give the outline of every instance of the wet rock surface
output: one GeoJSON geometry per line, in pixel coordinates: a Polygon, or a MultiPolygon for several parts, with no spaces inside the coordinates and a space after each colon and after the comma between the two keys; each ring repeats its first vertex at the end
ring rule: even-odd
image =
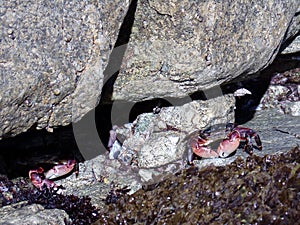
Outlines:
{"type": "Polygon", "coordinates": [[[295,36],[299,30],[299,2],[295,0],[268,1],[267,5],[265,1],[248,2],[238,1],[225,3],[213,0],[205,1],[180,1],[176,0],[164,1],[150,0],[138,1],[132,31],[121,69],[114,86],[113,98],[137,101],[159,97],[181,97],[200,90],[205,90],[231,80],[240,75],[252,74],[261,70],[273,61],[280,48],[281,43],[291,37],[295,36]]]}
{"type": "Polygon", "coordinates": [[[51,131],[53,126],[66,125],[78,120],[89,111],[95,107],[99,99],[103,82],[103,72],[108,62],[110,52],[116,41],[120,26],[126,13],[130,1],[75,1],[71,0],[62,2],[28,1],[5,1],[0,7],[1,34],[0,91],[0,138],[15,135],[25,131],[32,127],[40,129],[45,128],[51,131]]]}

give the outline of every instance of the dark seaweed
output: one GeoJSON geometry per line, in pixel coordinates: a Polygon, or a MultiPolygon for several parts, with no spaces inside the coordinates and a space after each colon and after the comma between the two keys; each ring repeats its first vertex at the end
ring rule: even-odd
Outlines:
{"type": "Polygon", "coordinates": [[[262,158],[255,156],[249,156],[246,160],[239,158],[229,165],[220,167],[210,166],[200,170],[194,167],[182,171],[170,178],[157,184],[145,187],[134,194],[121,196],[115,203],[109,204],[98,220],[95,224],[208,224],[297,224],[300,220],[300,152],[298,147],[284,154],[274,155],[267,155],[262,158]]]}
{"type": "Polygon", "coordinates": [[[72,195],[66,195],[58,194],[56,189],[51,190],[44,188],[41,192],[35,188],[29,186],[25,179],[20,179],[15,183],[9,180],[4,176],[0,176],[0,202],[2,206],[8,205],[22,201],[27,201],[23,205],[38,204],[42,205],[45,209],[53,209],[55,208],[64,210],[68,214],[71,221],[66,221],[67,224],[86,225],[96,221],[99,217],[99,213],[97,209],[91,204],[91,199],[88,197],[80,197],[72,195]]]}
{"type": "Polygon", "coordinates": [[[130,191],[130,189],[126,186],[127,187],[120,188],[112,187],[112,188],[107,195],[105,200],[105,204],[107,205],[112,203],[116,203],[119,198],[124,195],[130,191]]]}
{"type": "Polygon", "coordinates": [[[29,205],[34,203],[43,205],[47,209],[52,209],[56,208],[59,209],[63,209],[69,216],[72,222],[70,224],[82,225],[89,224],[96,221],[99,217],[99,214],[97,210],[91,203],[91,199],[88,197],[80,197],[73,195],[66,195],[58,194],[57,191],[44,188],[43,190],[34,193],[29,200],[29,205]]]}
{"type": "Polygon", "coordinates": [[[178,173],[164,181],[144,187],[131,196],[127,194],[128,188],[119,189],[113,188],[108,194],[105,200],[106,206],[100,215],[96,208],[92,206],[88,197],[79,197],[72,195],[62,195],[53,190],[44,189],[40,191],[30,186],[25,178],[13,182],[0,175],[0,202],[2,206],[22,201],[27,201],[26,205],[35,203],[43,205],[47,209],[56,208],[65,210],[69,215],[71,221],[65,221],[70,224],[194,224],[297,224],[300,219],[300,152],[298,147],[284,154],[274,155],[267,155],[263,157],[250,156],[245,159],[239,158],[229,165],[220,167],[210,166],[200,170],[195,167],[191,167],[178,173]]]}
{"type": "Polygon", "coordinates": [[[15,182],[10,181],[6,176],[2,175],[0,175],[0,206],[3,206],[12,204],[17,203],[23,201],[27,201],[30,197],[30,195],[34,192],[33,188],[28,186],[28,181],[25,181],[27,180],[21,178],[16,180],[15,182]]]}

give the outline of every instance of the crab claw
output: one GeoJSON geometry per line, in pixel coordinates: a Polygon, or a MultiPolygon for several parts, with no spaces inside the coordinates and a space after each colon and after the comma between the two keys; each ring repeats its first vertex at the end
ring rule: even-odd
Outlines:
{"type": "Polygon", "coordinates": [[[207,147],[208,141],[206,134],[207,133],[201,132],[201,133],[191,139],[189,143],[188,153],[187,155],[188,163],[191,163],[193,158],[193,153],[200,157],[205,158],[214,158],[218,157],[218,154],[208,146],[207,147]]]}
{"type": "Polygon", "coordinates": [[[198,147],[200,146],[192,146],[192,151],[197,155],[203,158],[215,158],[219,156],[217,152],[214,151],[208,147],[204,146],[198,147]]]}
{"type": "Polygon", "coordinates": [[[240,143],[240,136],[239,132],[235,131],[233,131],[228,137],[221,142],[217,150],[218,155],[222,158],[224,158],[228,156],[237,149],[240,143]]]}
{"type": "Polygon", "coordinates": [[[36,170],[30,170],[29,173],[29,177],[33,185],[38,188],[41,189],[43,180],[43,170],[44,172],[43,167],[42,169],[41,167],[36,170]]]}
{"type": "Polygon", "coordinates": [[[67,174],[73,170],[76,164],[76,161],[74,160],[68,160],[65,164],[59,165],[54,166],[54,167],[44,174],[47,179],[54,179],[67,174]]]}
{"type": "Polygon", "coordinates": [[[43,168],[40,167],[36,170],[30,170],[29,173],[29,177],[33,185],[40,190],[44,189],[43,188],[43,187],[47,187],[49,189],[57,186],[56,185],[53,181],[44,178],[44,176],[43,172],[44,172],[43,168]]]}

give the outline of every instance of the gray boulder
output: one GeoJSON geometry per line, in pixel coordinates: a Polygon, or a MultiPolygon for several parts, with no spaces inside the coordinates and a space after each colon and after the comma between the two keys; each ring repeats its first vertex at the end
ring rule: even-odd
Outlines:
{"type": "MultiPolygon", "coordinates": [[[[297,34],[300,22],[300,2],[296,0],[259,1],[255,3],[245,3],[241,1],[220,3],[214,0],[204,1],[180,1],[176,0],[162,1],[153,0],[149,1],[141,0],[138,4],[129,44],[123,60],[121,71],[114,85],[113,99],[136,101],[161,97],[182,97],[199,90],[206,90],[231,80],[242,74],[250,74],[258,71],[267,66],[274,58],[284,41],[297,34]]],[[[70,124],[79,120],[98,103],[104,80],[103,72],[107,66],[110,55],[129,5],[129,1],[83,1],[45,2],[40,0],[27,2],[5,1],[1,6],[0,19],[1,23],[0,100],[0,139],[6,136],[13,136],[27,130],[32,127],[52,131],[53,127],[70,124]]],[[[108,78],[116,71],[108,70],[108,78]]],[[[119,46],[123,51],[126,46],[119,46]]]]}
{"type": "Polygon", "coordinates": [[[120,26],[127,11],[129,1],[125,0],[110,1],[106,0],[96,1],[75,1],[71,0],[63,1],[2,1],[0,17],[1,25],[1,31],[0,38],[1,42],[0,81],[0,138],[4,136],[12,136],[25,131],[33,126],[39,129],[46,128],[51,131],[53,126],[66,125],[78,120],[89,111],[95,107],[99,99],[103,83],[103,71],[107,64],[112,48],[116,41],[120,26]]]}
{"type": "Polygon", "coordinates": [[[23,206],[18,203],[19,207],[13,206],[6,206],[0,209],[0,213],[1,217],[0,220],[0,224],[5,225],[17,225],[22,224],[27,225],[31,224],[48,225],[64,225],[65,221],[69,221],[69,216],[65,211],[57,209],[46,209],[42,206],[37,204],[33,204],[28,206],[23,206]]]}
{"type": "Polygon", "coordinates": [[[299,18],[300,2],[296,0],[242,1],[221,1],[211,0],[207,1],[151,0],[140,0],[138,4],[129,44],[121,68],[121,72],[115,83],[113,97],[115,99],[125,99],[135,101],[167,96],[178,97],[185,96],[196,91],[210,88],[231,80],[240,75],[246,75],[255,73],[261,70],[271,63],[280,49],[282,43],[297,33],[300,27],[299,18]]]}

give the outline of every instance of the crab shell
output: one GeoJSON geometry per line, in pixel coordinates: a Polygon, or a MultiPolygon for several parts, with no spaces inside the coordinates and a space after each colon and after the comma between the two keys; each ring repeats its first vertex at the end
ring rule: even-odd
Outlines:
{"type": "Polygon", "coordinates": [[[67,174],[73,170],[76,164],[76,161],[74,160],[68,160],[66,163],[54,166],[54,167],[45,173],[45,177],[48,179],[54,179],[62,176],[67,174]]]}

